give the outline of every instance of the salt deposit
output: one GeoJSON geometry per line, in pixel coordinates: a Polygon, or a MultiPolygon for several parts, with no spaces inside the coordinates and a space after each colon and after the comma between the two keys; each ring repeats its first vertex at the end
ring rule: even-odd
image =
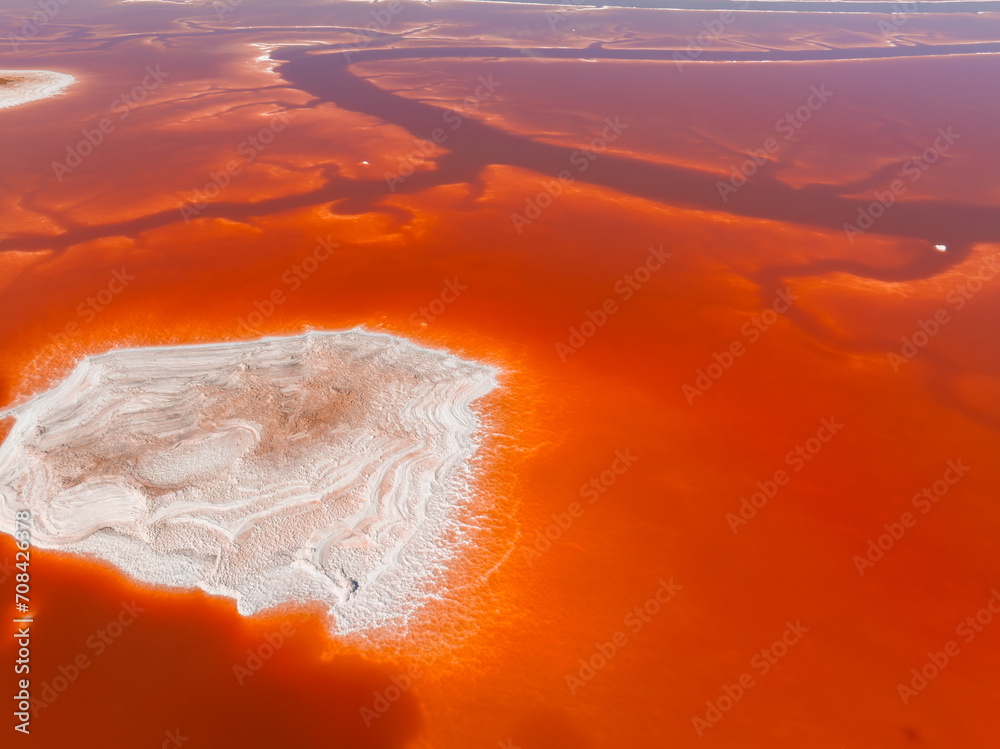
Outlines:
{"type": "Polygon", "coordinates": [[[8,108],[29,102],[56,96],[77,80],[72,75],[50,71],[36,70],[0,70],[0,109],[8,108]]]}
{"type": "Polygon", "coordinates": [[[0,451],[0,531],[13,533],[15,510],[26,506],[32,513],[34,546],[100,557],[141,582],[198,589],[235,599],[240,613],[249,614],[284,603],[319,602],[329,608],[336,630],[345,633],[402,622],[431,597],[442,595],[442,575],[463,534],[455,510],[468,500],[478,420],[471,404],[497,386],[495,369],[388,335],[353,330],[231,343],[122,350],[84,359],[62,384],[2,413],[17,420],[0,451]]]}

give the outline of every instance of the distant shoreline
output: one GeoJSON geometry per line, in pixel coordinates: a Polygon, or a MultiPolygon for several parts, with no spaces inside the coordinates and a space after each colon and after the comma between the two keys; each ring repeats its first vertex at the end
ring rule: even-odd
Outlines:
{"type": "Polygon", "coordinates": [[[50,71],[36,70],[0,70],[0,109],[5,109],[59,95],[72,84],[76,82],[76,78],[72,75],[50,71]]]}

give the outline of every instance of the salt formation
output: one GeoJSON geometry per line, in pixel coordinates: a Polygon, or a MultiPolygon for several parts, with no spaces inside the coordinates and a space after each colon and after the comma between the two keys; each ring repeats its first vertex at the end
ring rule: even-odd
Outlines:
{"type": "Polygon", "coordinates": [[[50,71],[36,70],[0,70],[0,109],[8,108],[29,102],[51,97],[61,93],[76,80],[72,75],[50,71]]]}
{"type": "Polygon", "coordinates": [[[386,335],[354,330],[231,343],[122,350],[84,359],[62,384],[2,413],[17,420],[0,451],[0,531],[13,533],[15,510],[26,506],[32,513],[34,546],[100,557],[143,582],[204,590],[236,599],[239,611],[247,615],[282,603],[316,601],[327,605],[339,632],[350,632],[402,621],[430,597],[440,595],[440,577],[461,535],[454,509],[469,498],[470,462],[476,449],[477,418],[470,406],[497,385],[495,369],[386,335]]]}

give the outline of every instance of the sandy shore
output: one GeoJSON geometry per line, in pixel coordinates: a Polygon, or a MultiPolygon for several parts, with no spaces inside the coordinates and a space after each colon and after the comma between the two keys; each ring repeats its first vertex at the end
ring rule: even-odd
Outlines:
{"type": "Polygon", "coordinates": [[[77,80],[72,75],[50,71],[36,70],[0,70],[0,109],[8,108],[58,95],[77,80]]]}

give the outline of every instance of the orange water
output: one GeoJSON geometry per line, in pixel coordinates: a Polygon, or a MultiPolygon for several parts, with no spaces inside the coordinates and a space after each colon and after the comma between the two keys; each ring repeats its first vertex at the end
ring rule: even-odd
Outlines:
{"type": "MultiPolygon", "coordinates": [[[[4,155],[6,233],[0,256],[0,401],[10,403],[57,382],[82,355],[124,346],[191,343],[365,325],[501,367],[503,387],[479,405],[487,430],[476,502],[487,530],[453,570],[452,600],[430,608],[407,637],[331,639],[310,609],[245,620],[230,602],[193,592],[149,590],[98,564],[38,551],[32,555],[32,688],[36,699],[82,653],[90,664],[32,720],[31,744],[46,746],[161,746],[179,731],[189,746],[495,747],[822,747],[991,746],[1000,624],[957,630],[990,600],[1000,564],[996,557],[1000,278],[988,280],[959,309],[954,297],[1000,248],[998,231],[979,228],[980,209],[996,205],[996,57],[689,66],[680,74],[670,62],[498,60],[368,61],[352,72],[402,96],[454,107],[483,74],[504,82],[472,120],[567,150],[542,154],[556,164],[617,116],[631,127],[519,235],[510,217],[544,189],[549,166],[485,165],[477,178],[388,194],[377,185],[417,146],[412,133],[367,114],[309,100],[253,62],[247,35],[217,49],[192,36],[172,48],[132,43],[104,53],[39,56],[32,66],[71,71],[82,79],[67,96],[1,115],[25,148],[4,155]],[[711,200],[714,183],[774,133],[774,124],[823,82],[836,94],[779,152],[772,177],[797,190],[789,203],[761,177],[746,188],[744,209],[711,200]],[[77,170],[58,183],[50,167],[148,63],[173,74],[77,170]],[[841,227],[943,126],[962,136],[886,215],[884,229],[849,243],[841,227]],[[227,207],[186,224],[176,208],[288,106],[292,122],[218,197],[227,207]],[[897,374],[887,356],[942,307],[950,320],[897,374]],[[961,651],[905,705],[897,687],[953,640],[961,651]],[[709,188],[682,200],[656,200],[658,173],[631,170],[636,163],[680,165],[669,180],[709,188]],[[950,460],[971,468],[926,514],[912,497],[944,476],[950,460]],[[861,575],[856,559],[908,510],[915,522],[861,575]],[[736,342],[743,352],[698,396],[684,389],[736,342]],[[789,622],[807,631],[765,670],[759,653],[784,635],[789,622]],[[100,634],[132,600],[143,611],[99,653],[100,634]],[[746,333],[780,290],[798,297],[790,311],[746,333]],[[782,471],[787,481],[738,522],[741,503],[782,471]],[[256,670],[249,664],[284,626],[295,629],[256,670]],[[328,261],[306,262],[325,236],[339,244],[328,261]],[[102,305],[115,271],[135,278],[102,305]],[[648,275],[637,270],[660,246],[669,256],[648,275]],[[826,419],[842,425],[828,442],[812,442],[826,419]],[[448,283],[464,288],[453,302],[437,304],[448,283]],[[740,698],[712,721],[725,691],[740,698]],[[589,337],[570,337],[590,320],[602,321],[589,337]],[[956,240],[944,254],[930,247],[938,236],[956,240]],[[677,589],[665,605],[654,602],[663,585],[677,589]],[[618,183],[613,158],[628,158],[618,183]]],[[[498,141],[469,124],[451,142],[460,164],[472,164],[498,141]]],[[[14,543],[4,538],[0,558],[14,560],[14,543]]]]}

